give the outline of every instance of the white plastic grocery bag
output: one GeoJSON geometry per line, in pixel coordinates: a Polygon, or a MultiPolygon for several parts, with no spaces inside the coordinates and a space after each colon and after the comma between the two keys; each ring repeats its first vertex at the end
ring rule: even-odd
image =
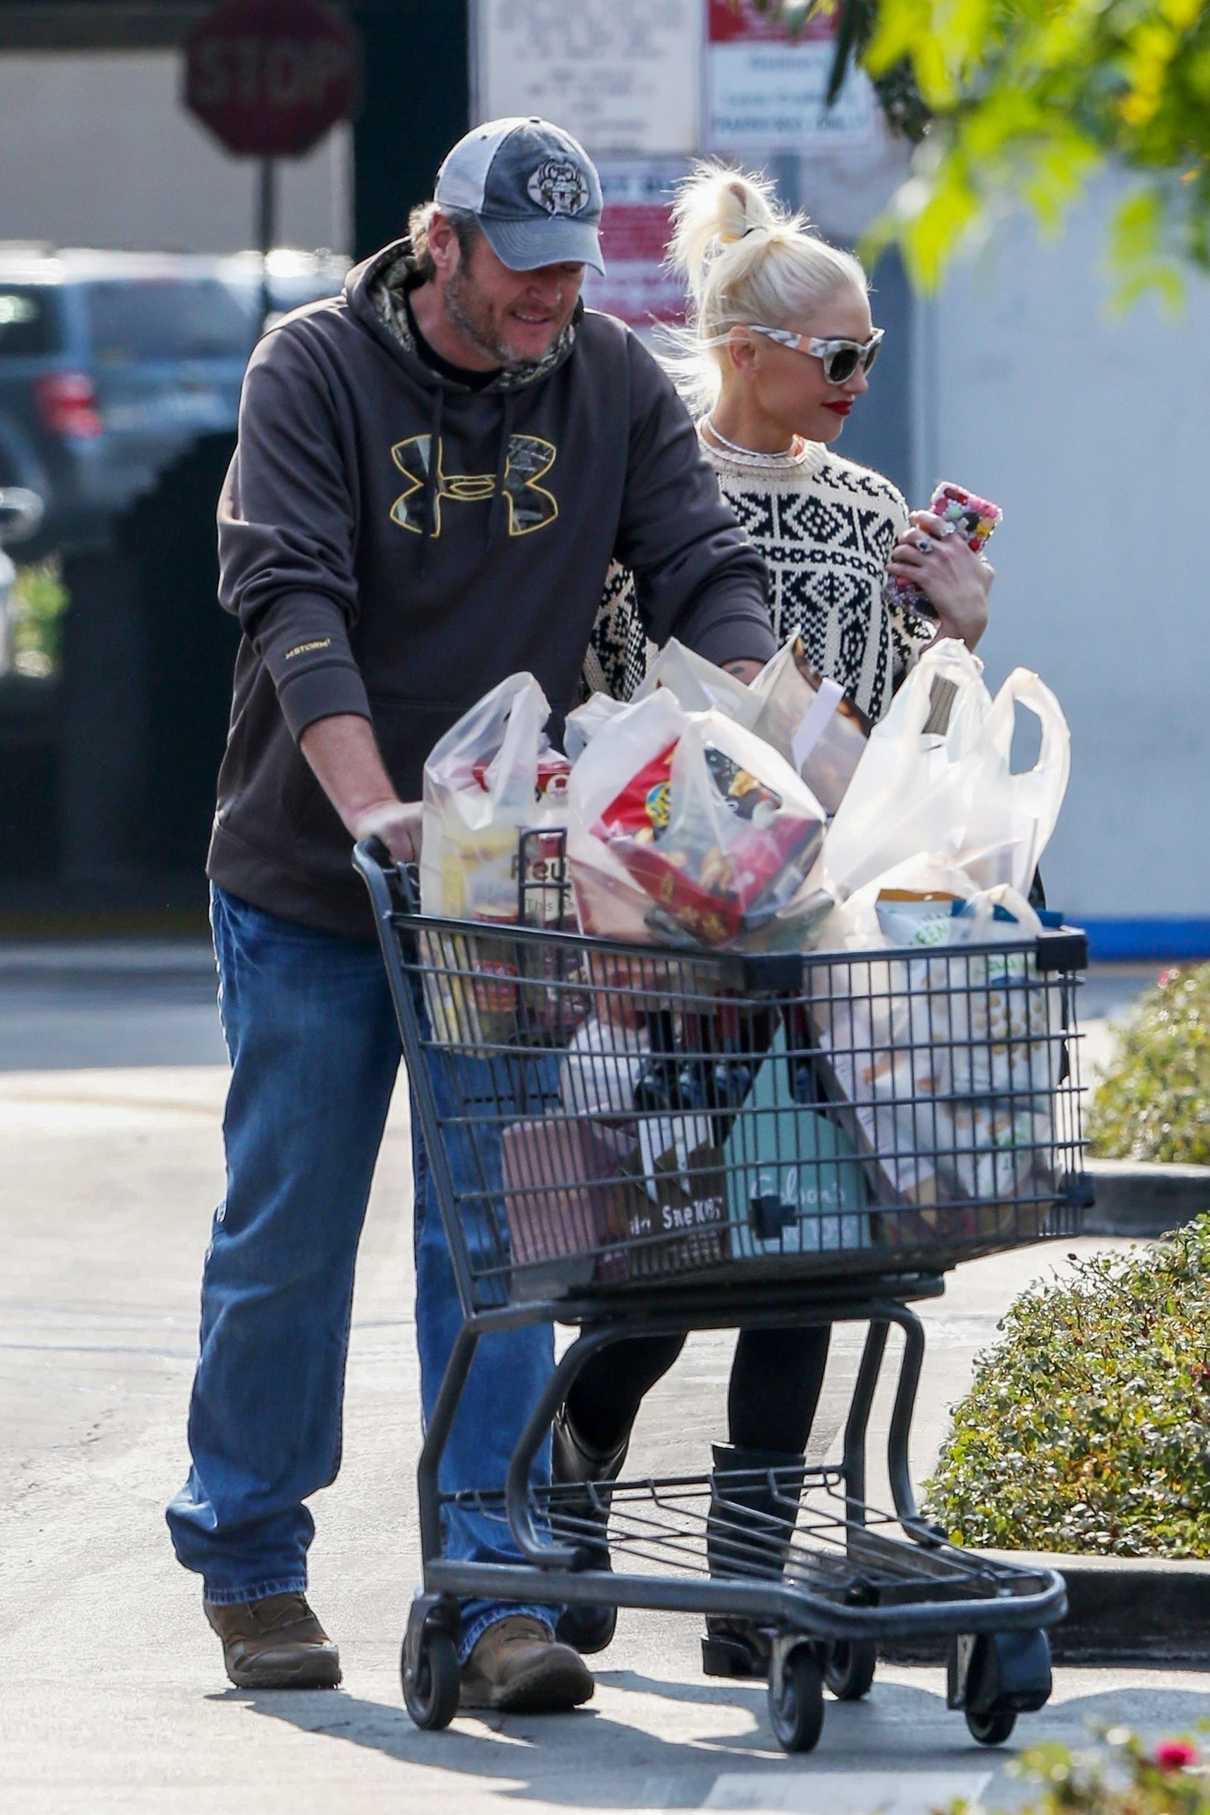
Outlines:
{"type": "Polygon", "coordinates": [[[765,666],[748,691],[762,702],[753,729],[793,765],[830,815],[836,813],[864,753],[871,723],[846,696],[838,683],[824,676],[810,664],[802,639],[794,635],[765,666]]]}
{"type": "Polygon", "coordinates": [[[517,919],[517,840],[521,828],[556,828],[565,825],[569,763],[549,747],[544,730],[551,709],[535,677],[523,673],[508,677],[469,710],[433,748],[424,769],[421,889],[423,911],[429,914],[510,922],[517,919]]]}
{"type": "Polygon", "coordinates": [[[828,833],[823,860],[830,886],[840,897],[852,893],[897,864],[923,855],[962,868],[976,887],[1006,883],[1024,896],[1056,823],[1066,790],[1070,767],[1070,735],[1058,700],[1034,672],[1016,668],[992,701],[983,682],[980,662],[957,641],[947,640],[927,651],[898,693],[886,717],[872,729],[869,743],[828,833]],[[1032,769],[1012,773],[1012,741],[1019,707],[1034,713],[1041,726],[1041,746],[1032,769]]]}
{"type": "MultiPolygon", "coordinates": [[[[560,834],[567,824],[568,760],[550,748],[544,731],[550,707],[535,677],[523,672],[507,678],[470,709],[433,748],[424,769],[421,901],[424,914],[510,926],[518,923],[521,881],[540,881],[545,867],[562,855],[552,839],[547,850],[540,836],[527,847],[531,876],[519,876],[520,832],[560,834]]],[[[433,962],[425,973],[426,997],[437,1038],[450,1045],[507,1040],[515,1028],[518,1001],[515,940],[485,938],[460,942],[467,976],[441,974],[451,967],[433,962]]],[[[527,920],[547,921],[558,915],[560,897],[555,889],[536,887],[526,894],[527,920]]]]}
{"type": "Polygon", "coordinates": [[[569,760],[574,763],[581,755],[594,735],[627,708],[627,703],[605,693],[595,692],[578,707],[568,713],[565,722],[563,744],[569,760]]]}
{"type": "Polygon", "coordinates": [[[1053,1193],[1053,1093],[1062,1062],[1063,1012],[1061,985],[1038,972],[1032,942],[1042,927],[1022,896],[1006,886],[976,891],[964,871],[916,859],[877,879],[835,910],[820,938],[827,950],[861,953],[889,946],[896,955],[816,968],[811,974],[812,1016],[836,1101],[868,1158],[879,1201],[920,1211],[911,1219],[884,1218],[883,1234],[894,1245],[904,1245],[909,1230],[916,1240],[989,1240],[1005,1230],[1022,1239],[1044,1218],[1035,1201],[1053,1193]],[[960,948],[993,943],[1005,950],[967,953],[960,948]]]}
{"type": "Polygon", "coordinates": [[[823,810],[793,770],[767,745],[719,711],[685,712],[666,687],[627,708],[597,733],[574,767],[571,783],[569,855],[578,913],[584,930],[616,938],[734,947],[766,930],[796,901],[816,863],[825,820],[823,810]]]}
{"type": "Polygon", "coordinates": [[[992,700],[982,678],[982,664],[958,640],[948,638],[926,651],[896,694],[886,715],[872,727],[866,747],[828,831],[823,862],[830,883],[840,895],[851,894],[898,863],[924,853],[952,861],[965,846],[971,756],[990,712],[992,700]],[[945,700],[945,713],[938,712],[938,699],[945,700]],[[944,719],[944,729],[932,728],[944,719]]]}
{"type": "Polygon", "coordinates": [[[635,701],[646,699],[659,689],[667,689],[685,711],[718,711],[746,729],[752,729],[762,710],[762,701],[745,683],[682,644],[672,637],[658,652],[634,696],[635,701]]]}
{"type": "Polygon", "coordinates": [[[1003,883],[1027,895],[1037,866],[1053,832],[1065,796],[1070,772],[1070,733],[1058,700],[1037,674],[1020,667],[1011,673],[997,694],[973,750],[966,759],[968,770],[965,827],[957,859],[972,881],[986,889],[1003,883]],[[1032,768],[1013,774],[1011,763],[1013,738],[1019,707],[1035,714],[1041,729],[1040,749],[1032,768]]]}
{"type": "Polygon", "coordinates": [[[588,745],[575,760],[568,792],[569,816],[567,852],[577,914],[582,932],[632,942],[651,943],[647,922],[652,901],[596,830],[601,815],[628,776],[635,775],[678,740],[688,720],[671,692],[663,688],[644,701],[630,703],[597,726],[588,745]]]}

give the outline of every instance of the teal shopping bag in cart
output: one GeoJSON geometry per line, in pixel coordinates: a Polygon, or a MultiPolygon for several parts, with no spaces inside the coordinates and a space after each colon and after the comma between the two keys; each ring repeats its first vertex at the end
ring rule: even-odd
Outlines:
{"type": "Polygon", "coordinates": [[[869,1195],[864,1170],[850,1139],[828,1112],[797,1098],[815,1095],[800,1083],[802,1062],[788,1060],[782,1026],[761,1063],[752,1087],[732,1125],[723,1149],[727,1181],[727,1207],[733,1259],[762,1259],[784,1254],[835,1253],[868,1249],[873,1245],[868,1212],[869,1195]]]}

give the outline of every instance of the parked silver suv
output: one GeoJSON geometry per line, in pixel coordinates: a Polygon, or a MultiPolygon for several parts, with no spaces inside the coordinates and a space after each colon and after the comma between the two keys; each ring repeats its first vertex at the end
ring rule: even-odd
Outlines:
{"type": "Polygon", "coordinates": [[[180,255],[42,249],[0,244],[0,486],[22,486],[44,498],[46,514],[28,554],[103,542],[112,521],[196,435],[233,428],[244,365],[256,335],[245,308],[214,269],[215,261],[180,255]]]}

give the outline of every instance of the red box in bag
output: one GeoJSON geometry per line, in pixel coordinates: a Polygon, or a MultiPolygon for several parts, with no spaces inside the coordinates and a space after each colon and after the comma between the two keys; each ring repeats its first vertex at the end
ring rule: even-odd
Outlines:
{"type": "Polygon", "coordinates": [[[674,822],[672,767],[678,743],[674,741],[639,771],[605,809],[596,830],[643,889],[666,914],[705,944],[720,944],[764,920],[781,898],[793,892],[807,872],[822,833],[822,824],[787,807],[781,796],[717,747],[705,745],[706,766],[724,816],[719,841],[695,846],[685,840],[685,828],[674,822]]]}

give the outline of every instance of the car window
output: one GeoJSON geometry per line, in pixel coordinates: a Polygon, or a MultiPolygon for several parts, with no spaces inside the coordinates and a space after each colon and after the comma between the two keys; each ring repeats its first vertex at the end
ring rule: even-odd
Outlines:
{"type": "Polygon", "coordinates": [[[100,365],[145,361],[245,355],[249,349],[248,320],[224,284],[217,279],[142,278],[90,283],[86,288],[94,357],[100,365]]]}
{"type": "Polygon", "coordinates": [[[38,286],[25,286],[6,284],[0,279],[0,358],[24,358],[41,356],[56,350],[56,320],[52,294],[38,286]]]}

